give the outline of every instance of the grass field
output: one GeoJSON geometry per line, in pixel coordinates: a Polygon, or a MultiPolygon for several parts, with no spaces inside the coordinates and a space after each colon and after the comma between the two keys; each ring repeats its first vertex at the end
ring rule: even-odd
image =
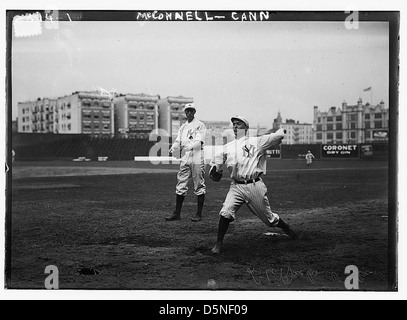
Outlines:
{"type": "Polygon", "coordinates": [[[11,204],[11,258],[9,288],[44,289],[45,267],[52,264],[59,269],[59,289],[97,289],[206,290],[210,289],[247,290],[345,290],[345,268],[349,265],[357,265],[359,272],[359,290],[388,290],[388,167],[385,161],[315,161],[309,169],[302,160],[269,160],[267,173],[264,177],[272,209],[279,214],[295,228],[301,238],[296,241],[289,239],[278,229],[270,229],[243,207],[237,214],[237,220],[231,224],[225,239],[224,252],[216,257],[209,252],[216,240],[218,214],[231,182],[226,175],[219,184],[207,179],[207,193],[202,222],[195,223],[190,221],[196,210],[196,198],[191,191],[184,202],[181,221],[168,222],[163,219],[174,210],[177,165],[155,165],[138,162],[15,162],[12,169],[11,204]]]}

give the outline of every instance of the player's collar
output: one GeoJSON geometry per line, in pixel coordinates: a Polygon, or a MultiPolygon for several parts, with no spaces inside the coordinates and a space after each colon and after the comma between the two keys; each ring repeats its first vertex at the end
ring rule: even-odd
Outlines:
{"type": "Polygon", "coordinates": [[[245,135],[237,139],[235,137],[236,140],[240,142],[241,141],[243,141],[249,138],[247,135],[245,135]]]}

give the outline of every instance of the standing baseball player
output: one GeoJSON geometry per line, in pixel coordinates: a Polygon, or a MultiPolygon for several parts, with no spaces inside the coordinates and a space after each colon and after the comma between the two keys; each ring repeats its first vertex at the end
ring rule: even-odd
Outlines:
{"type": "Polygon", "coordinates": [[[181,157],[180,165],[180,169],[177,175],[176,196],[176,206],[175,210],[171,216],[164,218],[168,221],[181,220],[181,211],[182,205],[188,190],[188,182],[190,177],[192,177],[194,188],[194,192],[197,197],[197,211],[195,217],[190,219],[195,222],[202,220],[202,211],[205,199],[206,188],[204,179],[205,173],[205,161],[203,149],[205,138],[205,134],[206,128],[204,123],[195,118],[196,108],[194,104],[190,103],[185,105],[184,110],[188,121],[182,125],[179,130],[175,141],[170,149],[170,154],[181,157]]]}
{"type": "Polygon", "coordinates": [[[309,165],[312,164],[313,159],[315,158],[313,154],[312,155],[311,151],[308,151],[306,155],[305,156],[307,166],[311,166],[309,165]]]}
{"type": "Polygon", "coordinates": [[[211,252],[215,254],[221,253],[224,237],[230,223],[235,220],[236,213],[245,202],[253,214],[254,214],[269,227],[277,227],[282,228],[285,233],[293,239],[297,239],[297,235],[282,218],[271,210],[267,194],[267,188],[260,177],[266,173],[266,150],[273,146],[280,144],[286,133],[281,129],[274,133],[267,134],[259,137],[248,137],[249,122],[243,116],[236,116],[231,118],[236,139],[225,145],[222,151],[216,154],[210,164],[210,176],[212,180],[219,181],[222,174],[221,166],[226,163],[232,180],[229,191],[223,204],[220,214],[218,229],[217,241],[211,252]]]}

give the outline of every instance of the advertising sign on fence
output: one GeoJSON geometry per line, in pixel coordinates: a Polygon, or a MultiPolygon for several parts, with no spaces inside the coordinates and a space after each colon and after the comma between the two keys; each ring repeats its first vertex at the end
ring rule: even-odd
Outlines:
{"type": "Polygon", "coordinates": [[[369,157],[373,156],[373,146],[369,144],[370,145],[361,145],[361,157],[363,154],[363,157],[369,157]]]}
{"type": "Polygon", "coordinates": [[[275,146],[265,152],[267,152],[267,157],[272,158],[282,159],[281,158],[281,146],[275,146]]]}
{"type": "Polygon", "coordinates": [[[325,145],[323,144],[321,148],[321,157],[324,158],[358,158],[359,156],[359,151],[358,144],[339,144],[325,145]]]}

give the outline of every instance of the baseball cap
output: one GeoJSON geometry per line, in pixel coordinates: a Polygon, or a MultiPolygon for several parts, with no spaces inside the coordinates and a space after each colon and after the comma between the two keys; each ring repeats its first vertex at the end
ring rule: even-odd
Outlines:
{"type": "Polygon", "coordinates": [[[231,118],[232,123],[235,120],[239,120],[243,122],[243,124],[244,122],[246,126],[249,127],[249,123],[247,119],[241,116],[238,115],[231,118]]]}
{"type": "Polygon", "coordinates": [[[196,107],[194,103],[188,103],[184,106],[183,111],[184,111],[188,109],[194,109],[196,112],[196,107]]]}

